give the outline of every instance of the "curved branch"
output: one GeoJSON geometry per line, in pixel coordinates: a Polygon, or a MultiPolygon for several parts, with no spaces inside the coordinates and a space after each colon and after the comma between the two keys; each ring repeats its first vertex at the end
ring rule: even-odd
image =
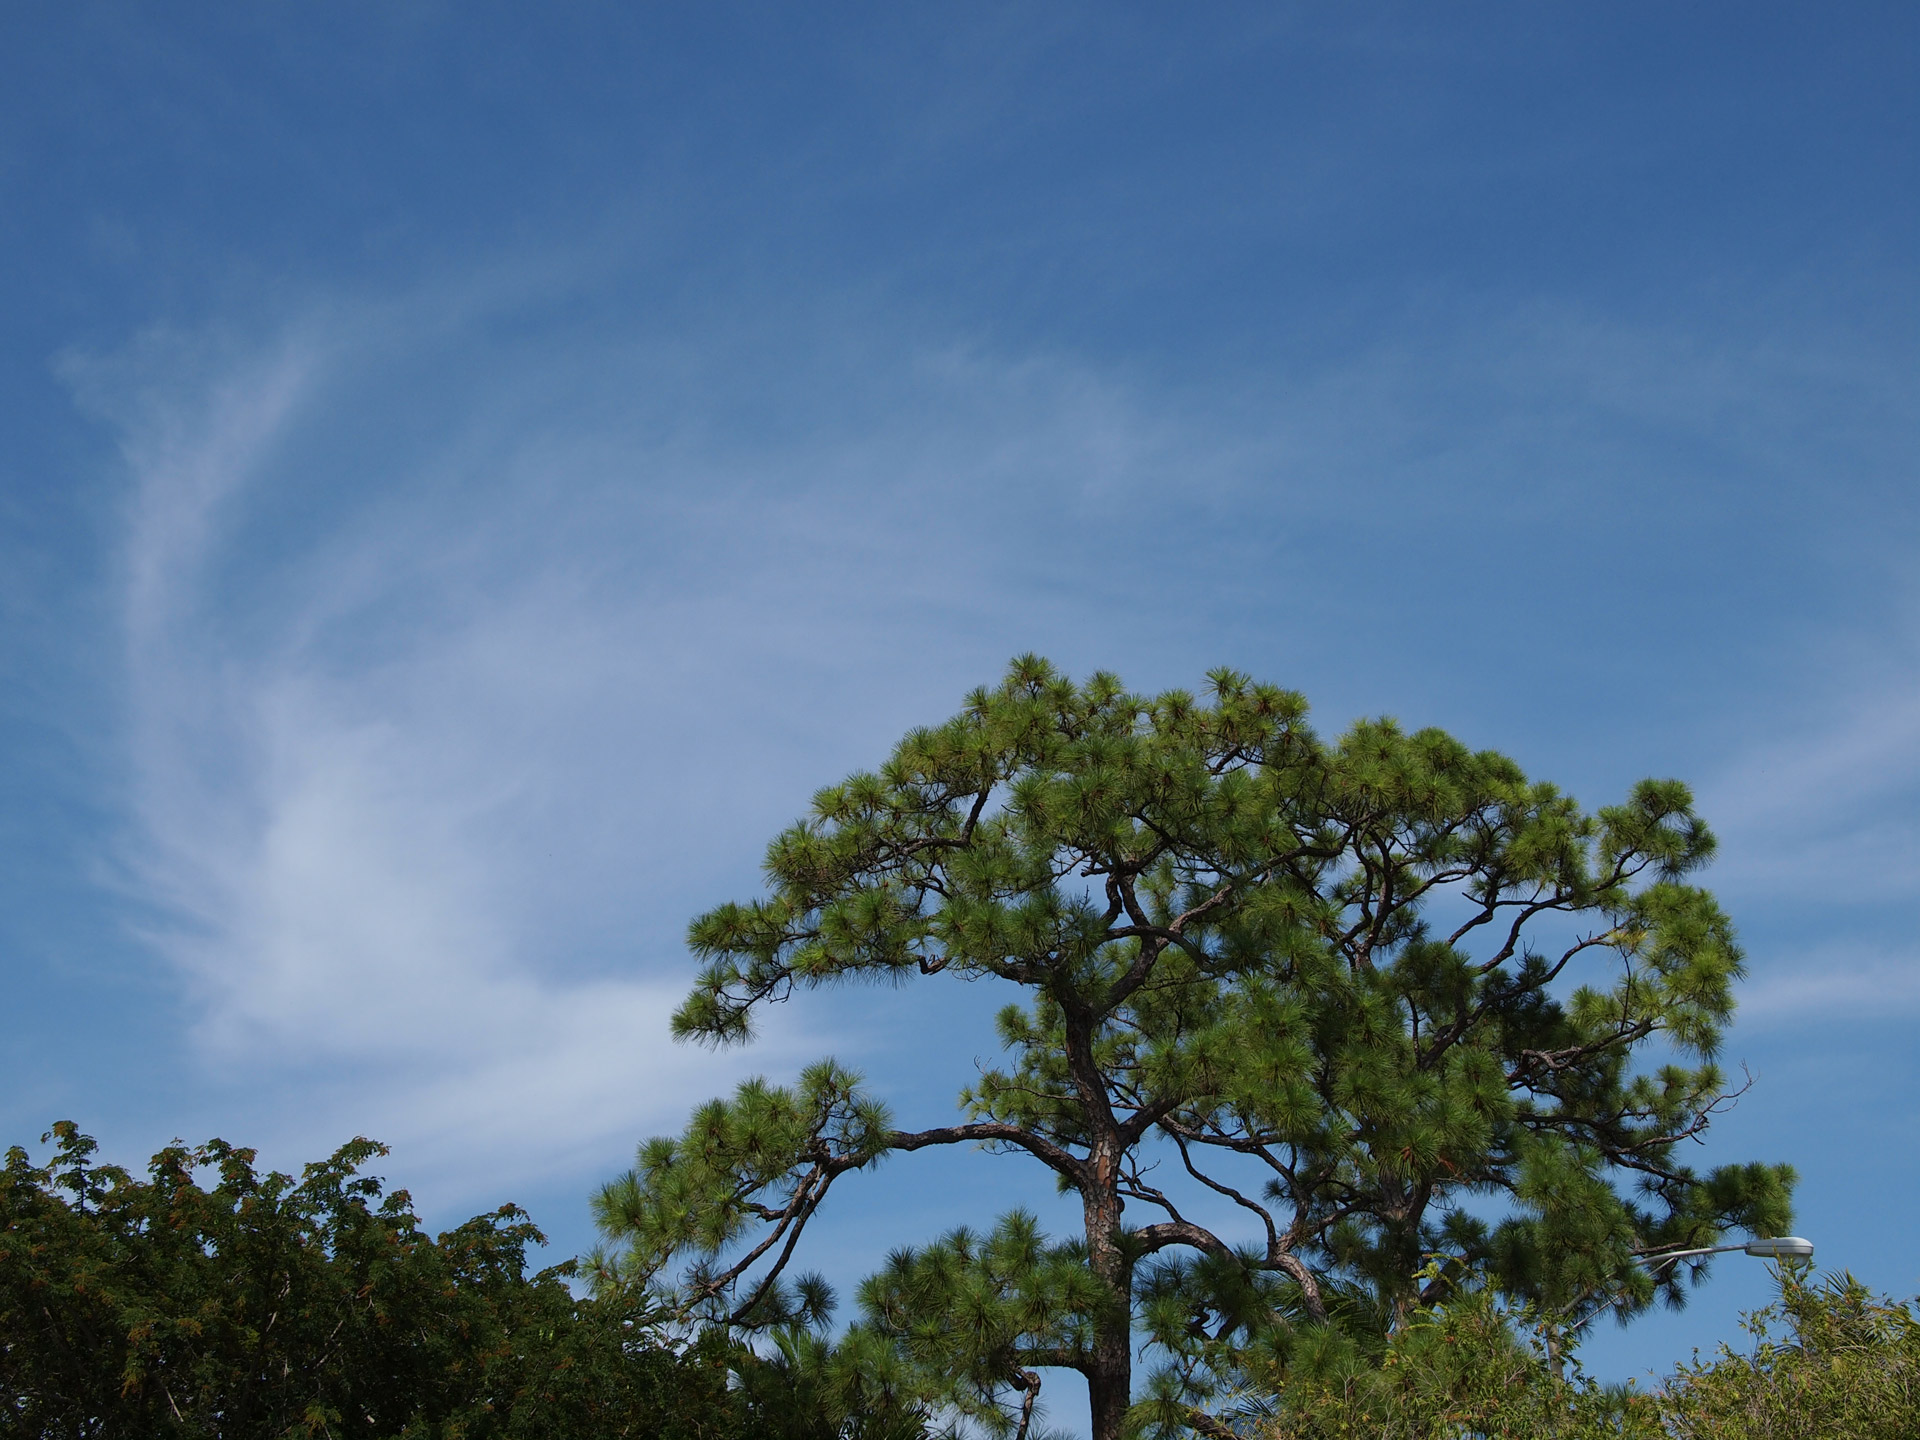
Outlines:
{"type": "Polygon", "coordinates": [[[1266,1233],[1270,1252],[1280,1248],[1280,1238],[1270,1212],[1235,1189],[1210,1177],[1196,1166],[1189,1151],[1187,1138],[1178,1130],[1163,1125],[1162,1129],[1172,1136],[1180,1154],[1184,1168],[1196,1181],[1256,1215],[1262,1223],[1266,1233]]]}
{"type": "Polygon", "coordinates": [[[1140,1141],[1147,1131],[1163,1123],[1182,1103],[1182,1097],[1168,1097],[1142,1106],[1126,1121],[1121,1124],[1120,1133],[1129,1148],[1140,1141]]]}
{"type": "Polygon", "coordinates": [[[1300,1286],[1302,1297],[1311,1316],[1318,1322],[1324,1323],[1328,1317],[1318,1280],[1307,1266],[1293,1254],[1284,1250],[1270,1249],[1266,1267],[1282,1270],[1300,1286]]]}
{"type": "Polygon", "coordinates": [[[911,1151],[934,1146],[974,1142],[1011,1144],[1026,1150],[1046,1165],[1077,1183],[1084,1179],[1085,1166],[1082,1160],[1063,1148],[1030,1131],[1002,1122],[976,1122],[915,1132],[891,1132],[885,1147],[889,1150],[911,1151]]]}
{"type": "Polygon", "coordinates": [[[1131,1237],[1141,1248],[1142,1252],[1150,1254],[1175,1245],[1184,1245],[1220,1257],[1235,1257],[1233,1249],[1210,1231],[1190,1221],[1172,1220],[1145,1226],[1131,1232],[1131,1237]]]}
{"type": "Polygon", "coordinates": [[[1019,1421],[1012,1440],[1026,1440],[1035,1407],[1041,1388],[1041,1377],[1032,1371],[1018,1367],[1013,1384],[1024,1392],[1019,1421]]]}
{"type": "Polygon", "coordinates": [[[753,1289],[748,1299],[728,1314],[724,1324],[737,1325],[766,1297],[789,1261],[800,1237],[837,1175],[854,1166],[845,1156],[835,1160],[817,1164],[800,1180],[787,1207],[776,1214],[777,1222],[767,1237],[726,1270],[702,1283],[700,1289],[706,1297],[717,1297],[742,1278],[751,1267],[784,1238],[785,1242],[770,1270],[753,1289]]]}

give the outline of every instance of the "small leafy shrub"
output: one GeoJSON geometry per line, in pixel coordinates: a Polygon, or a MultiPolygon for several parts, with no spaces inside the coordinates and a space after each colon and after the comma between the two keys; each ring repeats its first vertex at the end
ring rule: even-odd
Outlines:
{"type": "Polygon", "coordinates": [[[1747,1318],[1746,1327],[1755,1340],[1751,1354],[1740,1355],[1724,1345],[1711,1360],[1680,1366],[1661,1398],[1666,1433],[1676,1440],[1911,1440],[1920,1434],[1920,1320],[1910,1305],[1875,1296],[1849,1274],[1812,1286],[1789,1274],[1777,1302],[1747,1318]]]}
{"type": "Polygon", "coordinates": [[[1270,1417],[1255,1432],[1270,1440],[1636,1440],[1911,1440],[1920,1435],[1920,1320],[1910,1305],[1875,1296],[1849,1274],[1810,1284],[1798,1270],[1782,1274],[1780,1298],[1743,1322],[1755,1343],[1745,1355],[1723,1345],[1711,1358],[1681,1365],[1660,1388],[1647,1392],[1596,1384],[1569,1355],[1563,1369],[1551,1361],[1543,1331],[1528,1326],[1526,1313],[1504,1311],[1482,1294],[1468,1294],[1442,1309],[1421,1312],[1375,1357],[1362,1358],[1333,1338],[1304,1337],[1284,1380],[1262,1406],[1270,1417]]]}

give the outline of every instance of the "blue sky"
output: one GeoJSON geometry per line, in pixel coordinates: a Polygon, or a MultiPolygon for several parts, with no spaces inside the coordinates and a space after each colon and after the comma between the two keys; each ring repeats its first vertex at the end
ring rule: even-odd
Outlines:
{"type": "MultiPolygon", "coordinates": [[[[585,1194],[700,1097],[830,1051],[873,1074],[907,1121],[943,1116],[990,1040],[983,999],[916,991],[794,1003],[752,1051],[715,1056],[670,1045],[664,1018],[689,981],[685,920],[755,887],[761,847],[818,786],[866,764],[1027,649],[1159,689],[1227,663],[1306,692],[1324,731],[1382,712],[1503,751],[1597,805],[1648,773],[1690,780],[1724,845],[1711,879],[1740,924],[1752,972],[1727,1056],[1757,1080],[1700,1158],[1791,1160],[1819,1258],[1902,1294],[1920,1288],[1920,1074],[1911,1037],[1920,1015],[1920,487],[1916,487],[1916,14],[1909,6],[1314,6],[527,7],[16,7],[0,25],[0,957],[8,992],[0,1105],[12,1141],[70,1115],[128,1160],[173,1136],[227,1135],[288,1166],[363,1132],[394,1144],[387,1171],[442,1222],[516,1198],[570,1251],[588,1243],[585,1194]]],[[[820,1253],[843,1278],[887,1245],[1047,1192],[1018,1168],[899,1162],[842,1205],[820,1253]]],[[[1758,1265],[1721,1264],[1689,1310],[1593,1338],[1600,1373],[1639,1373],[1726,1338],[1767,1287],[1758,1265]]]]}

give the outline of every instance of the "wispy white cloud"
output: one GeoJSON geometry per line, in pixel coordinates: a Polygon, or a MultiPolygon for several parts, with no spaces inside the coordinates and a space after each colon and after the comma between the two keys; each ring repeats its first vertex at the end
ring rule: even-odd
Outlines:
{"type": "MultiPolygon", "coordinates": [[[[618,925],[620,901],[602,894],[597,915],[565,914],[571,850],[596,838],[571,827],[566,809],[594,779],[565,769],[594,770],[608,800],[644,803],[601,732],[571,756],[542,738],[582,732],[574,710],[613,695],[628,720],[647,706],[645,667],[623,677],[615,629],[644,617],[593,612],[559,585],[543,589],[463,516],[416,509],[375,541],[352,531],[276,537],[284,565],[260,567],[246,554],[251,514],[287,475],[285,448],[330,378],[324,346],[295,344],[185,365],[179,348],[147,342],[105,367],[68,369],[122,428],[131,483],[123,574],[132,824],[123,854],[129,886],[148,907],[147,937],[190,984],[199,1012],[194,1041],[203,1061],[278,1097],[280,1127],[317,1140],[370,1130],[438,1163],[455,1191],[474,1173],[534,1172],[589,1143],[644,1134],[739,1067],[670,1051],[665,1019],[684,988],[684,970],[640,965],[618,979],[597,973],[587,937],[618,925]],[[473,587],[372,646],[342,642],[356,627],[380,629],[421,570],[467,563],[473,587]]],[[[640,749],[662,738],[641,730],[627,742],[640,749]]]]}
{"type": "Polygon", "coordinates": [[[1903,660],[1897,636],[1888,636],[1894,643],[1865,674],[1846,675],[1808,714],[1788,715],[1789,733],[1762,734],[1733,756],[1707,787],[1706,805],[1725,841],[1725,858],[1715,871],[1717,884],[1769,899],[1819,900],[1830,905],[1911,901],[1920,896],[1920,679],[1903,660]]]}
{"type": "Polygon", "coordinates": [[[1920,1014],[1920,953],[1860,945],[1826,945],[1778,958],[1744,988],[1739,1005],[1743,1026],[1778,1027],[1833,1020],[1907,1021],[1920,1014]]]}
{"type": "Polygon", "coordinates": [[[1920,903],[1920,676],[1912,664],[1910,635],[1896,629],[1851,638],[1846,655],[1818,667],[1822,684],[1792,686],[1776,712],[1747,718],[1749,743],[1735,750],[1704,788],[1702,803],[1722,838],[1722,857],[1708,878],[1735,908],[1766,917],[1749,941],[1751,979],[1742,991],[1741,1014],[1750,1025],[1774,1029],[1832,1020],[1904,1020],[1920,1012],[1920,949],[1913,941],[1916,903],[1920,903]]]}
{"type": "MultiPolygon", "coordinates": [[[[362,1129],[429,1156],[465,1191],[566,1164],[599,1166],[739,1073],[866,1042],[806,1011],[749,1054],[711,1057],[667,1044],[665,1019],[689,979],[680,928],[695,910],[752,887],[759,846],[822,782],[877,759],[906,726],[937,718],[1016,650],[1040,647],[1073,666],[1119,665],[1147,683],[1192,683],[1230,637],[1287,654],[1293,633],[1333,627],[1369,647],[1399,631],[1388,600],[1333,623],[1315,595],[1353,573],[1392,578],[1396,546],[1427,550],[1442,533],[1471,548],[1488,506],[1516,506],[1577,536],[1585,502],[1544,500],[1533,486],[1543,385],[1579,427],[1624,407],[1680,424],[1691,359],[1657,336],[1525,315],[1437,340],[1446,363],[1393,346],[1294,382],[1258,377],[1214,395],[1044,355],[1009,356],[830,323],[774,348],[761,322],[686,336],[497,336],[506,301],[451,291],[384,306],[323,306],[257,344],[157,338],[66,369],[78,394],[120,433],[130,483],[122,566],[131,783],[124,869],[154,949],[192,991],[198,1063],[247,1080],[262,1110],[321,1140],[362,1129]],[[1468,392],[1488,423],[1469,432],[1437,423],[1468,392]]],[[[1859,776],[1899,755],[1919,712],[1909,698],[1827,742],[1828,760],[1756,781],[1774,796],[1829,797],[1821,834],[1841,835],[1877,791],[1859,776]]],[[[1756,815],[1725,827],[1748,868],[1780,862],[1801,831],[1756,815]]],[[[1471,663],[1398,638],[1395,705],[1417,720],[1424,665],[1471,663]]],[[[1276,677],[1353,696],[1342,643],[1322,670],[1276,677]]],[[[1771,358],[1748,359],[1749,394],[1788,384],[1771,358]]]]}
{"type": "Polygon", "coordinates": [[[130,816],[120,860],[148,942],[190,989],[196,1063],[245,1082],[251,1102],[309,1145],[357,1130],[381,1134],[460,1193],[618,1153],[745,1069],[784,1068],[804,1049],[859,1047],[859,1036],[780,1029],[750,1055],[707,1056],[669,1044],[666,1019],[690,978],[679,930],[693,910],[750,883],[760,842],[846,761],[793,758],[849,748],[819,689],[842,683],[875,738],[895,734],[1005,657],[953,674],[912,647],[930,609],[962,629],[1032,604],[995,588],[996,557],[984,543],[1036,471],[1094,487],[1123,482],[1151,442],[1098,383],[1034,366],[996,374],[956,351],[922,356],[910,386],[947,397],[920,419],[796,436],[767,475],[768,447],[727,443],[662,421],[660,401],[621,401],[663,365],[651,351],[524,356],[468,393],[425,397],[442,428],[396,458],[340,440],[365,402],[376,426],[400,428],[377,388],[420,357],[410,316],[313,321],[265,345],[212,347],[151,338],[106,361],[70,360],[66,372],[88,405],[119,430],[129,482],[122,569],[130,816]],[[503,426],[487,391],[566,365],[595,413],[524,414],[503,426]],[[954,513],[937,549],[916,518],[929,497],[954,513]],[[1012,411],[1011,423],[981,425],[986,408],[1012,411]],[[910,693],[928,683],[942,692],[929,708],[910,693]]]}

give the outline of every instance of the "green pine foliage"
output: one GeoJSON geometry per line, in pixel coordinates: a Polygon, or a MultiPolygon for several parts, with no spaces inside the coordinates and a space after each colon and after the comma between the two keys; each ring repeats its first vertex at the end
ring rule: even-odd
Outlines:
{"type": "Polygon", "coordinates": [[[1079,1244],[1048,1245],[1031,1213],[1013,1211],[985,1236],[959,1228],[928,1247],[895,1252],[882,1270],[862,1284],[859,1299],[865,1320],[848,1337],[853,1345],[903,1359],[912,1372],[935,1380],[929,1391],[947,1404],[952,1419],[970,1421],[989,1434],[1030,1433],[1042,1380],[1032,1367],[1068,1364],[1094,1341],[1088,1320],[1105,1298],[1079,1244]]]}
{"type": "Polygon", "coordinates": [[[1717,1055],[1742,963],[1729,918],[1693,880],[1715,845],[1679,781],[1643,781],[1620,803],[1590,812],[1500,755],[1378,719],[1327,743],[1309,729],[1301,696],[1219,670],[1205,695],[1134,696],[1109,674],[1077,685],[1030,656],[946,724],[908,734],[884,765],[817,794],[811,812],[768,846],[764,896],[719,907],[693,921],[689,940],[706,967],[673,1025],[678,1036],[722,1045],[748,1039],[759,1008],[799,990],[872,979],[998,980],[1025,993],[998,1021],[1007,1061],[960,1092],[958,1123],[906,1131],[844,1069],[825,1061],[789,1089],[757,1080],[701,1109],[682,1136],[652,1140],[598,1199],[606,1285],[743,1336],[818,1319],[824,1288],[784,1278],[831,1187],[885,1155],[956,1144],[1027,1157],[1081,1202],[1079,1232],[1048,1243],[1018,1214],[981,1239],[963,1233],[894,1260],[864,1288],[856,1336],[949,1416],[1028,1436],[1041,1369],[1060,1366],[1086,1379],[1097,1440],[1177,1417],[1206,1430],[1211,1411],[1330,1335],[1377,1360],[1418,1310],[1472,1289],[1547,1317],[1556,1336],[1684,1294],[1686,1270],[1636,1264],[1648,1251],[1716,1243],[1732,1228],[1779,1234],[1790,1218],[1791,1170],[1757,1163],[1698,1173],[1681,1156],[1729,1097],[1717,1055]],[[1492,1226],[1474,1216],[1480,1198],[1505,1198],[1512,1217],[1492,1226]],[[1140,1396],[1134,1371],[1138,1341],[1153,1357],[1140,1396]],[[1241,1223],[1221,1229],[1196,1218],[1225,1206],[1241,1223]]]}
{"type": "Polygon", "coordinates": [[[1552,1356],[1544,1334],[1528,1311],[1512,1312],[1484,1290],[1457,1293],[1445,1306],[1418,1308],[1377,1355],[1364,1356],[1332,1334],[1318,1336],[1268,1394],[1243,1405],[1239,1433],[1267,1440],[1665,1440],[1657,1398],[1628,1387],[1604,1387],[1585,1376],[1569,1355],[1552,1356]]]}

